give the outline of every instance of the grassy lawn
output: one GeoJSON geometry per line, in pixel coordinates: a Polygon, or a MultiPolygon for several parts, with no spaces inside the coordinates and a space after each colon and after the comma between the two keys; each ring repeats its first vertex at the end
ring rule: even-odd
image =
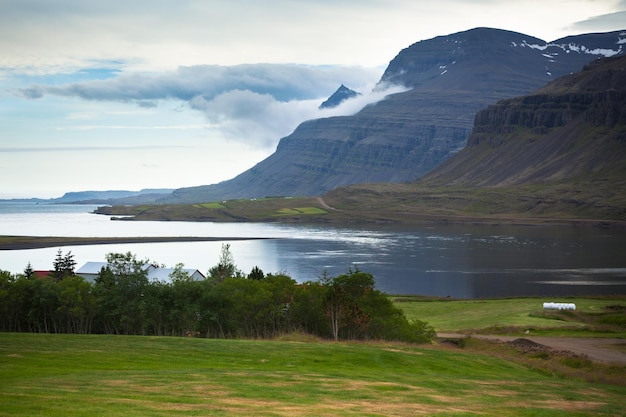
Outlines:
{"type": "Polygon", "coordinates": [[[335,343],[312,341],[259,341],[82,335],[0,334],[0,416],[82,416],[109,415],[148,416],[445,416],[457,415],[530,416],[583,416],[624,415],[623,399],[626,395],[625,386],[591,384],[579,380],[565,379],[486,355],[397,344],[371,343],[335,343]]]}
{"type": "Polygon", "coordinates": [[[521,334],[530,329],[536,335],[605,336],[626,338],[626,330],[623,326],[600,326],[589,318],[604,316],[608,306],[624,306],[623,310],[615,312],[611,315],[623,319],[626,309],[626,297],[601,299],[587,298],[528,298],[473,300],[429,300],[417,297],[399,297],[393,297],[395,305],[402,309],[409,319],[417,319],[428,322],[438,332],[479,331],[495,333],[521,334]],[[576,313],[543,312],[543,301],[563,302],[576,304],[576,313]]]}

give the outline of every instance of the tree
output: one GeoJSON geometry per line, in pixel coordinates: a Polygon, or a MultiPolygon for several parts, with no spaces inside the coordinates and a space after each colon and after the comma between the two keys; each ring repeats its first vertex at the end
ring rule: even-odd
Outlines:
{"type": "Polygon", "coordinates": [[[139,275],[143,274],[147,277],[147,273],[144,266],[147,262],[138,260],[135,255],[130,252],[125,253],[110,253],[106,255],[107,264],[107,268],[109,268],[113,274],[119,277],[127,277],[133,275],[139,275]]]}
{"type": "Polygon", "coordinates": [[[322,273],[318,278],[318,281],[323,285],[328,285],[331,283],[332,279],[329,274],[327,270],[328,269],[324,269],[322,273]]]}
{"type": "Polygon", "coordinates": [[[57,311],[59,306],[59,286],[57,281],[46,279],[38,279],[34,280],[24,280],[30,284],[31,296],[27,315],[30,331],[45,333],[59,332],[60,328],[59,324],[57,311]]]}
{"type": "Polygon", "coordinates": [[[332,337],[336,340],[341,338],[352,339],[372,339],[395,340],[416,343],[430,342],[435,336],[433,328],[427,324],[417,320],[410,322],[406,319],[403,311],[395,306],[387,295],[375,289],[374,277],[370,274],[361,272],[357,269],[350,269],[349,273],[325,280],[326,284],[321,285],[326,288],[324,303],[324,311],[329,321],[332,337]]]}
{"type": "Polygon", "coordinates": [[[325,304],[328,287],[317,281],[311,281],[296,286],[293,303],[290,305],[289,312],[294,324],[298,326],[297,330],[312,334],[329,339],[332,335],[330,327],[330,321],[326,314],[325,304]]]}
{"type": "Polygon", "coordinates": [[[147,271],[144,267],[145,263],[138,260],[130,251],[126,253],[109,253],[106,257],[108,263],[106,268],[103,268],[96,279],[96,284],[94,288],[94,293],[98,302],[100,322],[106,333],[127,334],[143,334],[147,328],[145,290],[148,285],[147,271]]]}
{"type": "Polygon", "coordinates": [[[53,278],[58,282],[59,281],[66,277],[75,275],[75,271],[76,261],[74,260],[74,256],[70,251],[63,255],[61,249],[59,249],[53,264],[54,269],[52,273],[53,278]]]}
{"type": "Polygon", "coordinates": [[[65,278],[58,283],[59,290],[59,304],[58,311],[60,316],[60,320],[65,332],[70,333],[86,334],[91,333],[92,324],[96,309],[96,300],[92,291],[92,283],[85,281],[81,276],[73,276],[65,278]]]}
{"type": "Polygon", "coordinates": [[[292,321],[291,306],[294,300],[295,287],[295,281],[288,276],[281,274],[276,275],[268,274],[267,278],[260,280],[235,278],[228,278],[214,286],[223,300],[223,307],[216,311],[221,327],[228,335],[237,337],[268,338],[293,330],[295,326],[292,321]]]}
{"type": "Polygon", "coordinates": [[[12,296],[12,288],[16,278],[8,271],[0,270],[0,331],[15,331],[14,323],[15,315],[19,316],[19,312],[15,312],[15,301],[12,296]]]}
{"type": "Polygon", "coordinates": [[[32,279],[34,276],[34,271],[30,262],[29,261],[26,267],[23,272],[25,278],[28,279],[32,279]]]}
{"type": "Polygon", "coordinates": [[[349,273],[332,278],[327,285],[327,292],[325,306],[325,311],[329,319],[333,338],[338,341],[342,328],[348,338],[355,338],[360,334],[370,321],[370,317],[365,312],[361,305],[366,293],[374,290],[374,279],[371,274],[360,272],[356,272],[350,269],[349,273]]]}
{"type": "Polygon", "coordinates": [[[265,275],[263,271],[257,266],[254,266],[247,278],[250,279],[257,280],[261,280],[265,278],[265,275]]]}
{"type": "Polygon", "coordinates": [[[220,282],[227,278],[234,277],[240,275],[240,273],[236,268],[233,257],[230,251],[230,243],[222,244],[220,256],[218,264],[208,270],[208,275],[218,282],[220,282]]]}
{"type": "Polygon", "coordinates": [[[184,264],[182,263],[177,263],[173,271],[169,274],[169,277],[172,282],[172,283],[183,282],[189,282],[193,280],[192,276],[186,271],[184,269],[184,264]]]}
{"type": "Polygon", "coordinates": [[[169,316],[172,310],[172,284],[167,282],[157,281],[149,283],[144,292],[145,308],[150,313],[146,315],[148,333],[158,336],[172,335],[174,333],[170,325],[169,316]]]}
{"type": "MultiPolygon", "coordinates": [[[[203,281],[194,281],[189,274],[181,270],[178,274],[172,273],[172,282],[169,287],[169,297],[166,302],[169,302],[168,315],[168,322],[171,327],[171,333],[179,335],[196,335],[200,334],[200,324],[203,310],[202,301],[203,296],[202,291],[207,283],[203,281]]],[[[181,267],[180,263],[177,268],[181,267]]]]}

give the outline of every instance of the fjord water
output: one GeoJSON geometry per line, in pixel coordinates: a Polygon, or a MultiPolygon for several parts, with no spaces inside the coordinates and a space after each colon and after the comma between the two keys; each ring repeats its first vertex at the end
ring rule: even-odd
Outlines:
{"type": "Polygon", "coordinates": [[[29,261],[35,269],[50,269],[59,248],[64,253],[71,251],[79,267],[87,261],[104,261],[106,253],[130,251],[140,259],[146,259],[171,267],[179,263],[204,272],[217,263],[222,243],[230,243],[233,256],[239,269],[246,273],[257,265],[266,273],[285,272],[300,282],[317,279],[325,271],[332,276],[347,272],[351,266],[375,275],[377,288],[388,293],[477,298],[487,297],[597,295],[626,294],[626,234],[625,230],[582,227],[434,225],[412,226],[389,226],[335,227],[315,225],[289,225],[258,223],[139,222],[113,221],[107,216],[90,214],[97,206],[58,205],[0,202],[0,235],[68,236],[93,237],[150,236],[196,236],[225,238],[223,242],[120,244],[59,247],[41,249],[0,251],[0,269],[20,274],[29,261]],[[228,241],[234,237],[269,238],[262,240],[228,241]]]}

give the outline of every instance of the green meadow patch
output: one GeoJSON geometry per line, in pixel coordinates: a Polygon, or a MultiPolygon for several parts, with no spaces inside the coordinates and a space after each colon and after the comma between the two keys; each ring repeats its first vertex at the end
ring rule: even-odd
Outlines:
{"type": "Polygon", "coordinates": [[[399,416],[430,415],[585,416],[622,415],[626,387],[594,384],[560,378],[486,355],[401,344],[379,343],[336,343],[313,341],[288,342],[281,341],[225,340],[166,337],[143,337],[87,335],[12,334],[0,334],[0,416],[81,416],[108,415],[153,416],[399,416]]]}
{"type": "Polygon", "coordinates": [[[268,197],[255,199],[240,199],[190,204],[170,204],[147,206],[104,206],[97,209],[95,213],[122,217],[126,220],[167,220],[232,222],[253,221],[251,222],[298,221],[303,218],[312,219],[316,216],[329,214],[318,198],[308,197],[268,197]]]}
{"type": "Polygon", "coordinates": [[[530,329],[534,334],[551,335],[626,337],[626,297],[600,298],[517,298],[507,299],[461,300],[430,299],[418,297],[395,296],[393,300],[395,305],[403,310],[408,319],[417,319],[428,322],[438,333],[465,332],[470,331],[474,333],[486,332],[494,334],[523,334],[530,329]],[[556,302],[575,303],[576,312],[562,312],[543,310],[543,302],[556,302]]]}
{"type": "Polygon", "coordinates": [[[211,203],[194,204],[193,207],[207,209],[225,209],[225,206],[218,202],[209,202],[211,203]]]}
{"type": "Polygon", "coordinates": [[[300,207],[298,208],[283,208],[278,210],[277,215],[282,216],[307,215],[316,215],[323,214],[327,213],[327,211],[317,207],[300,207]]]}

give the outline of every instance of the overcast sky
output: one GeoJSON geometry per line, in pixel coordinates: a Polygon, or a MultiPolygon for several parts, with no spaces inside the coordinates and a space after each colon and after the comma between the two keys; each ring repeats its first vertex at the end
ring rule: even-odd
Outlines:
{"type": "Polygon", "coordinates": [[[366,104],[383,98],[384,94],[369,94],[391,59],[402,49],[418,41],[482,26],[516,31],[548,41],[575,34],[626,29],[626,0],[442,0],[425,2],[412,0],[229,0],[117,0],[97,1],[73,0],[0,0],[0,198],[29,197],[59,197],[67,191],[157,188],[174,188],[214,183],[232,178],[273,153],[280,138],[289,134],[302,120],[356,112],[366,104]],[[342,84],[365,94],[337,109],[321,112],[317,107],[342,84]]]}

